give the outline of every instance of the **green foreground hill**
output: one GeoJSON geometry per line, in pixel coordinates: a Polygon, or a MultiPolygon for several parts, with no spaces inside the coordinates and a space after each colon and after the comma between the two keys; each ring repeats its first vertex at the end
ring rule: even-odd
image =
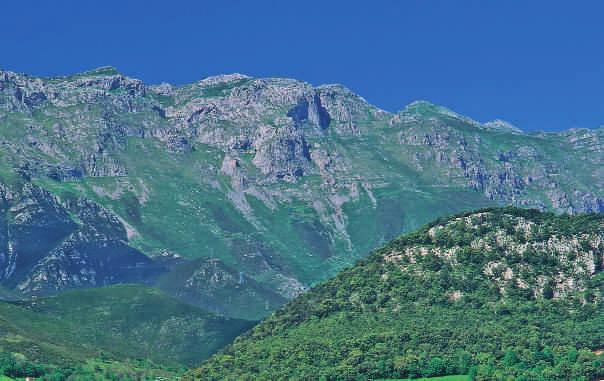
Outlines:
{"type": "Polygon", "coordinates": [[[468,373],[473,380],[593,380],[604,375],[604,359],[596,351],[604,346],[604,215],[560,216],[535,211],[506,208],[490,209],[439,220],[411,234],[403,235],[332,279],[317,286],[288,304],[187,376],[190,380],[219,380],[293,379],[300,380],[354,380],[414,378],[468,373]]]}

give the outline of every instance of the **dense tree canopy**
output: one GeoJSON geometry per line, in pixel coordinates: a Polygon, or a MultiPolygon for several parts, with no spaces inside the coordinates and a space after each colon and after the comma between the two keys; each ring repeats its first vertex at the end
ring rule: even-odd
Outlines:
{"type": "Polygon", "coordinates": [[[561,216],[511,208],[485,210],[438,221],[414,233],[402,236],[331,280],[319,285],[284,307],[219,354],[188,375],[189,379],[220,380],[282,379],[313,380],[361,380],[381,378],[412,378],[454,374],[469,374],[473,380],[591,380],[604,375],[604,359],[595,351],[604,345],[604,274],[601,269],[604,250],[604,217],[599,215],[561,216]]]}

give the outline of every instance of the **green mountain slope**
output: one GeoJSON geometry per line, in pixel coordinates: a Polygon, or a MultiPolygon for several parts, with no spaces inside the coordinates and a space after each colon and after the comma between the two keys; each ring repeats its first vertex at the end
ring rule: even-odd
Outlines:
{"type": "Polygon", "coordinates": [[[36,363],[61,367],[72,366],[102,356],[109,360],[148,359],[158,364],[177,366],[190,365],[204,359],[231,341],[236,336],[250,327],[251,322],[219,317],[178,301],[157,290],[141,286],[125,285],[94,289],[67,291],[56,296],[16,302],[0,302],[0,348],[2,352],[16,354],[36,363]]]}
{"type": "Polygon", "coordinates": [[[148,85],[108,67],[66,77],[40,78],[0,70],[0,241],[0,285],[25,295],[46,295],[70,288],[92,287],[127,282],[154,284],[163,273],[171,283],[161,287],[204,308],[254,320],[319,281],[326,279],[403,231],[409,231],[440,216],[493,205],[510,204],[571,213],[604,211],[603,129],[527,134],[501,121],[481,123],[427,102],[416,102],[393,114],[379,109],[341,85],[312,86],[305,82],[281,78],[253,78],[238,74],[210,77],[184,86],[148,85]],[[251,281],[254,290],[229,280],[213,285],[221,289],[220,297],[196,276],[207,271],[207,261],[251,281]],[[169,257],[190,262],[191,270],[165,265],[181,274],[169,276],[149,258],[169,257]],[[30,247],[43,227],[48,235],[38,248],[30,247]],[[114,248],[109,256],[106,243],[114,248]]]}
{"type": "Polygon", "coordinates": [[[178,298],[191,304],[203,306],[224,316],[244,316],[249,319],[259,320],[273,310],[285,303],[288,300],[276,292],[256,281],[245,276],[243,272],[239,272],[218,260],[200,258],[195,260],[183,262],[175,265],[158,279],[157,287],[178,298]]]}
{"type": "Polygon", "coordinates": [[[469,374],[474,380],[551,380],[574,379],[593,380],[604,375],[604,358],[593,353],[604,346],[604,217],[600,215],[561,216],[529,210],[507,208],[489,209],[439,220],[411,234],[403,235],[332,279],[315,287],[286,305],[189,375],[187,379],[216,380],[288,379],[307,380],[351,380],[469,374]]]}

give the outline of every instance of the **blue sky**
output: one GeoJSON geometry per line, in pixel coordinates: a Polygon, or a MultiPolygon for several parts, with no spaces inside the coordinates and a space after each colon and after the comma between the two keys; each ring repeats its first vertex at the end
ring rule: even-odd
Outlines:
{"type": "Polygon", "coordinates": [[[376,105],[390,111],[397,111],[413,100],[424,99],[440,104],[481,121],[503,118],[526,130],[558,130],[574,127],[595,127],[604,124],[604,1],[588,1],[405,1],[313,1],[236,1],[232,0],[210,1],[112,1],[21,0],[2,3],[0,10],[0,68],[37,75],[63,75],[105,65],[114,66],[124,73],[151,83],[168,82],[180,84],[197,80],[209,75],[237,72],[258,76],[287,76],[318,84],[339,82],[349,87],[376,105]]]}

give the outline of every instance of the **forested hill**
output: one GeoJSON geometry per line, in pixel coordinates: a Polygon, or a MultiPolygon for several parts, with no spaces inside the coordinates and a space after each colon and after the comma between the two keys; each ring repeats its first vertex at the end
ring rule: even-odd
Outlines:
{"type": "Polygon", "coordinates": [[[468,374],[475,380],[593,380],[604,377],[604,360],[597,350],[604,347],[604,215],[561,216],[529,210],[505,209],[489,209],[439,220],[413,233],[401,236],[349,269],[297,298],[186,377],[198,380],[241,380],[274,379],[319,380],[358,380],[468,374]]]}

